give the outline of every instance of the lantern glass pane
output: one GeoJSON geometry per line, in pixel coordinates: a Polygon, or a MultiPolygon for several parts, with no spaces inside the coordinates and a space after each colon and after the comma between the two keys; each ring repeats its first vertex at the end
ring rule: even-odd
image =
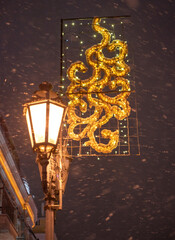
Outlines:
{"type": "Polygon", "coordinates": [[[30,108],[32,121],[34,134],[35,136],[35,141],[36,143],[40,143],[45,142],[45,138],[46,120],[46,103],[39,103],[41,104],[31,105],[30,108]]]}
{"type": "Polygon", "coordinates": [[[62,120],[64,110],[65,109],[61,107],[54,104],[50,104],[49,119],[49,125],[48,138],[48,142],[54,144],[58,143],[57,142],[57,140],[59,132],[60,127],[62,120]]]}
{"type": "Polygon", "coordinates": [[[27,108],[26,116],[27,124],[30,138],[32,147],[34,146],[33,137],[32,136],[32,132],[30,120],[29,115],[29,111],[27,108]]]}

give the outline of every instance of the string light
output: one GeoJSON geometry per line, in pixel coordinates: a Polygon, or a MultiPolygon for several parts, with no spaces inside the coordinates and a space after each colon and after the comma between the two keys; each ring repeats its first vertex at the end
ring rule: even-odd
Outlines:
{"type": "MultiPolygon", "coordinates": [[[[92,77],[82,80],[76,76],[77,72],[85,73],[88,69],[83,62],[79,61],[72,63],[67,72],[68,77],[71,82],[67,89],[69,99],[68,108],[68,121],[69,125],[68,132],[70,138],[78,141],[84,138],[89,138],[89,140],[84,143],[84,146],[90,146],[98,152],[109,153],[118,146],[119,138],[119,132],[116,125],[116,130],[112,132],[112,130],[104,129],[100,132],[102,137],[109,140],[107,144],[97,142],[95,133],[97,129],[108,123],[111,118],[114,117],[118,120],[122,120],[129,116],[131,109],[127,100],[130,94],[130,85],[127,79],[123,78],[130,72],[130,68],[124,61],[128,52],[127,43],[118,39],[112,40],[111,42],[111,35],[109,31],[100,25],[101,18],[94,18],[92,25],[94,31],[102,35],[102,39],[100,43],[93,46],[86,50],[85,54],[87,63],[92,69],[92,77]],[[120,92],[114,97],[110,97],[101,91],[107,86],[112,90],[114,90],[120,87],[120,92]],[[103,48],[107,48],[111,52],[119,51],[116,57],[110,58],[105,57],[103,53],[103,48]],[[87,117],[81,117],[76,114],[78,107],[82,116],[87,112],[88,108],[87,101],[91,108],[94,107],[93,113],[87,117]],[[81,133],[75,133],[75,128],[79,127],[81,125],[81,133]],[[101,72],[104,72],[104,76],[101,78],[101,72]],[[92,96],[95,91],[96,97],[92,96]],[[86,101],[82,99],[86,97],[86,101]]],[[[82,40],[79,44],[83,44],[82,40]]],[[[96,37],[96,34],[92,35],[96,37]]],[[[123,132],[123,130],[119,131],[123,132]]]]}

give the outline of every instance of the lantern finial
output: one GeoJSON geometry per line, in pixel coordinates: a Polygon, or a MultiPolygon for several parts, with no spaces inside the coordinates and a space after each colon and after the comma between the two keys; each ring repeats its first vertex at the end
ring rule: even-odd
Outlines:
{"type": "Polygon", "coordinates": [[[40,90],[42,90],[49,91],[53,88],[51,83],[49,83],[46,81],[42,82],[39,86],[40,90]]]}
{"type": "Polygon", "coordinates": [[[51,83],[49,83],[46,81],[42,82],[39,86],[39,89],[41,89],[34,92],[35,95],[33,97],[48,99],[57,99],[59,98],[57,93],[53,91],[52,92],[52,88],[53,88],[51,83]]]}

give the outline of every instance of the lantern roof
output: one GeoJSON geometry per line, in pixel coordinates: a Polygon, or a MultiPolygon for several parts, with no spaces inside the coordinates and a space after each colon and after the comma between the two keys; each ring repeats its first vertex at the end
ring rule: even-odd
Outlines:
{"type": "Polygon", "coordinates": [[[42,82],[39,86],[39,90],[35,91],[32,97],[32,100],[36,101],[37,100],[49,99],[62,103],[62,99],[58,96],[58,93],[52,90],[52,84],[47,82],[48,81],[46,81],[42,82]]]}

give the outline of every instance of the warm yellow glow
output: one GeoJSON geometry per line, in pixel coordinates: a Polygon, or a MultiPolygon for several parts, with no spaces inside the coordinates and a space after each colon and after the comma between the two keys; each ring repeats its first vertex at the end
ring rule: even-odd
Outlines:
{"type": "Polygon", "coordinates": [[[34,146],[34,144],[32,134],[32,130],[30,121],[29,116],[29,112],[27,108],[26,116],[27,124],[30,138],[32,147],[34,146]]]}
{"type": "Polygon", "coordinates": [[[65,106],[55,101],[45,99],[43,100],[26,104],[24,109],[24,113],[26,117],[28,128],[32,146],[35,151],[40,150],[38,151],[45,152],[43,151],[49,152],[53,149],[53,145],[57,145],[59,131],[61,126],[65,106]]]}
{"type": "Polygon", "coordinates": [[[64,110],[63,108],[58,106],[54,104],[50,104],[49,115],[49,127],[48,142],[54,144],[56,144],[61,123],[63,114],[63,110],[64,110]]]}
{"type": "Polygon", "coordinates": [[[45,137],[46,119],[46,103],[38,103],[40,104],[32,105],[30,107],[31,117],[32,119],[33,129],[35,136],[35,142],[38,143],[45,142],[45,137]]]}
{"type": "Polygon", "coordinates": [[[130,85],[128,80],[123,77],[130,71],[130,67],[126,64],[124,60],[128,52],[127,43],[119,39],[111,41],[111,36],[109,31],[100,25],[101,18],[94,18],[92,25],[93,30],[102,35],[102,39],[100,43],[94,45],[85,52],[88,65],[92,68],[93,72],[91,77],[87,79],[82,80],[75,74],[79,71],[85,73],[88,69],[81,60],[71,64],[67,72],[69,79],[71,82],[67,90],[68,96],[70,100],[68,106],[68,120],[69,126],[68,133],[71,139],[78,141],[84,137],[88,137],[89,141],[85,142],[85,146],[90,146],[98,152],[109,153],[118,146],[119,132],[116,125],[116,130],[113,132],[107,129],[103,129],[101,132],[101,136],[110,140],[107,144],[97,143],[95,136],[95,131],[100,128],[105,124],[113,117],[119,120],[121,120],[129,116],[130,110],[129,102],[127,100],[130,94],[130,85]],[[90,108],[94,107],[94,111],[91,116],[85,118],[79,117],[76,113],[77,107],[82,113],[82,115],[87,112],[87,101],[89,104],[90,108]],[[116,90],[119,86],[121,88],[120,93],[113,97],[108,96],[102,91],[106,87],[112,90],[116,90]],[[103,50],[106,49],[111,52],[117,51],[115,57],[110,58],[104,57],[103,50]],[[81,126],[81,133],[75,133],[75,129],[77,126],[81,126]],[[94,97],[93,93],[97,93],[97,97],[94,97]],[[103,77],[100,76],[103,71],[103,77]]]}
{"type": "Polygon", "coordinates": [[[12,187],[21,205],[23,209],[26,209],[30,217],[33,224],[32,228],[33,226],[34,228],[35,224],[34,214],[28,202],[26,202],[21,194],[21,193],[15,180],[5,159],[3,154],[1,150],[0,151],[0,164],[2,167],[12,187]]]}

